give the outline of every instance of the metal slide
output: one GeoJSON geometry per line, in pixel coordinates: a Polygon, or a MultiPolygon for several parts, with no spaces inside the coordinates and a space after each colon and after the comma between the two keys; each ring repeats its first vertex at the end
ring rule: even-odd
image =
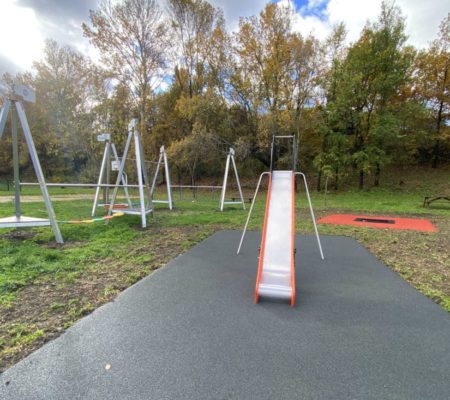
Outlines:
{"type": "Polygon", "coordinates": [[[291,307],[295,301],[295,250],[294,246],[295,226],[294,219],[295,215],[294,206],[294,184],[295,176],[293,171],[282,171],[278,170],[271,173],[267,197],[262,239],[261,243],[257,278],[255,290],[255,302],[259,301],[259,297],[264,297],[290,300],[291,307]]]}

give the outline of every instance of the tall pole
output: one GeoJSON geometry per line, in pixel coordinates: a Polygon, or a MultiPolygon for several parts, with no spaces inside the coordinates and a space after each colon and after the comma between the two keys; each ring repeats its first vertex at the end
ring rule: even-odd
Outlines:
{"type": "Polygon", "coordinates": [[[57,242],[58,243],[64,243],[57,221],[47,188],[44,177],[33,140],[26,116],[21,104],[19,101],[14,101],[22,128],[29,152],[35,171],[47,211],[52,229],[57,242]]]}
{"type": "Polygon", "coordinates": [[[12,107],[11,117],[12,125],[11,123],[12,135],[13,162],[14,189],[15,187],[15,212],[16,218],[20,218],[21,214],[20,195],[20,188],[19,165],[19,154],[18,143],[17,120],[17,115],[16,111],[14,107],[12,107]]]}

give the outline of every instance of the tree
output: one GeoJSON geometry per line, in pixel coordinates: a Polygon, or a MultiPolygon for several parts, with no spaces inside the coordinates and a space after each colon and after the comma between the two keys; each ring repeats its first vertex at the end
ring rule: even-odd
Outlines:
{"type": "Polygon", "coordinates": [[[359,188],[363,189],[365,174],[375,169],[375,185],[379,184],[379,178],[382,165],[388,161],[383,144],[389,139],[388,135],[394,135],[399,132],[394,123],[386,129],[382,129],[382,124],[386,128],[387,121],[393,122],[390,104],[408,78],[407,74],[412,58],[412,53],[403,47],[407,37],[404,32],[404,19],[399,8],[391,3],[383,2],[380,15],[377,22],[365,27],[359,40],[350,48],[342,66],[342,72],[336,92],[335,108],[338,116],[348,133],[352,135],[354,139],[352,154],[353,165],[359,172],[359,188]]]}
{"type": "Polygon", "coordinates": [[[439,165],[442,148],[450,139],[449,127],[444,123],[449,120],[450,116],[450,12],[441,23],[438,38],[433,42],[428,50],[420,52],[416,60],[415,82],[416,90],[416,95],[429,110],[434,121],[433,147],[431,157],[432,167],[435,168],[439,165]]]}
{"type": "Polygon", "coordinates": [[[303,108],[310,106],[316,84],[318,53],[318,42],[312,37],[304,38],[298,33],[292,32],[292,8],[273,3],[269,3],[258,17],[254,16],[241,19],[239,29],[235,36],[235,44],[236,60],[235,71],[231,81],[233,88],[234,99],[244,108],[256,132],[254,152],[261,161],[268,165],[269,159],[267,155],[272,135],[276,133],[297,134],[301,133],[302,121],[301,116],[303,108]],[[258,156],[259,149],[263,151],[258,156]]]}
{"type": "Polygon", "coordinates": [[[336,109],[337,87],[342,78],[343,70],[343,62],[346,56],[346,48],[344,44],[346,34],[345,25],[341,23],[334,26],[332,31],[326,39],[322,49],[322,66],[318,80],[319,85],[323,91],[322,98],[325,105],[317,107],[320,114],[318,133],[321,138],[321,148],[314,160],[314,165],[318,169],[317,186],[317,190],[321,191],[322,173],[325,171],[328,177],[334,176],[334,189],[338,189],[339,176],[348,163],[348,139],[345,128],[341,122],[341,118],[336,109]]]}
{"type": "Polygon", "coordinates": [[[46,40],[43,59],[34,63],[35,75],[27,73],[16,78],[36,89],[36,103],[27,105],[27,114],[37,150],[46,176],[63,179],[67,175],[78,173],[83,169],[91,155],[92,134],[91,129],[90,111],[92,80],[95,73],[87,59],[79,53],[67,46],[59,46],[54,40],[46,40]]]}
{"type": "Polygon", "coordinates": [[[164,74],[165,60],[166,29],[157,0],[126,0],[118,3],[111,0],[102,0],[98,8],[90,11],[90,17],[92,28],[83,22],[82,27],[85,35],[101,53],[103,63],[118,80],[129,87],[131,92],[136,97],[141,115],[141,131],[143,135],[146,131],[146,124],[148,117],[147,104],[155,89],[159,85],[164,74]]]}
{"type": "Polygon", "coordinates": [[[208,72],[208,43],[210,42],[214,29],[224,25],[222,13],[207,2],[203,0],[169,0],[169,12],[171,23],[172,31],[176,39],[173,44],[174,55],[173,57],[176,63],[175,74],[176,81],[191,99],[196,94],[200,94],[205,84],[206,76],[208,72]],[[183,70],[186,75],[185,80],[181,76],[183,70]],[[188,87],[183,87],[186,81],[188,87]]]}

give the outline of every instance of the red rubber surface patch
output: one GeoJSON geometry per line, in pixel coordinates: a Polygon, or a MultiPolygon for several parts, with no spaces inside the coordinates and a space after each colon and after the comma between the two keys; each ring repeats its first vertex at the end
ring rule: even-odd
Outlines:
{"type": "Polygon", "coordinates": [[[381,216],[370,216],[346,214],[334,214],[323,218],[318,221],[319,224],[323,224],[346,225],[367,227],[383,229],[408,230],[430,232],[437,232],[438,230],[429,219],[424,219],[400,218],[381,216]],[[379,222],[355,221],[355,219],[384,220],[394,221],[389,223],[379,222]]]}

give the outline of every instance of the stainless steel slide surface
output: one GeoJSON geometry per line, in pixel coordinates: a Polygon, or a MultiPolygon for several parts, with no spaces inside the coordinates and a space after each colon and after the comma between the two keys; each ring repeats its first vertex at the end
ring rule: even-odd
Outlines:
{"type": "Polygon", "coordinates": [[[267,200],[262,240],[260,250],[260,255],[257,281],[255,291],[255,302],[261,297],[266,297],[290,300],[292,306],[295,300],[294,253],[294,206],[293,202],[294,182],[292,171],[273,171],[267,200]]]}

